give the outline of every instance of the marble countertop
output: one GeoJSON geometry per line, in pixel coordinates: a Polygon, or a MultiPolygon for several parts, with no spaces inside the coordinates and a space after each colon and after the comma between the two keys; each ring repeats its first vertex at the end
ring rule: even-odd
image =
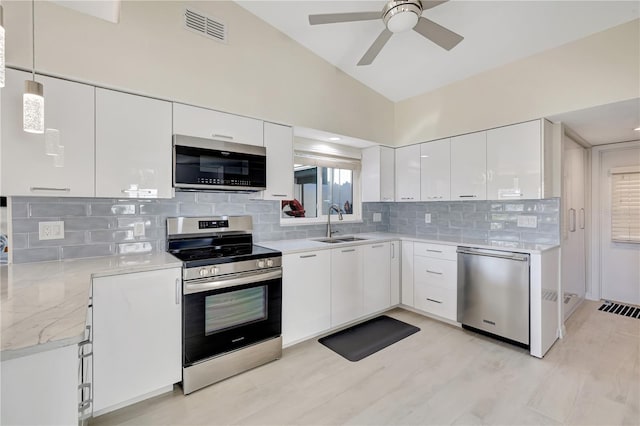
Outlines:
{"type": "MultiPolygon", "coordinates": [[[[379,242],[399,240],[429,243],[490,249],[535,254],[537,254],[560,246],[558,245],[529,244],[525,243],[481,240],[449,239],[441,239],[437,240],[420,238],[410,235],[379,232],[373,233],[353,234],[357,237],[363,238],[366,240],[338,243],[324,243],[318,240],[322,238],[282,240],[258,242],[257,244],[269,248],[281,251],[285,254],[302,252],[354,245],[367,244],[373,242],[379,242]]],[[[345,236],[337,235],[333,238],[344,238],[345,236]]]]}
{"type": "Polygon", "coordinates": [[[87,259],[6,265],[0,266],[0,304],[1,320],[0,359],[6,360],[77,343],[83,339],[89,298],[91,278],[178,267],[183,266],[179,260],[164,252],[142,255],[118,256],[87,259]]]}

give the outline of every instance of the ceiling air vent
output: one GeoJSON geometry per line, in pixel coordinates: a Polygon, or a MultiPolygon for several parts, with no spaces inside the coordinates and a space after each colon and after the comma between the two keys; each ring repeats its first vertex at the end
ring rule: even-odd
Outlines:
{"type": "Polygon", "coordinates": [[[227,29],[226,24],[217,19],[212,18],[191,9],[185,9],[185,27],[189,30],[196,32],[204,36],[226,43],[227,39],[227,29]]]}

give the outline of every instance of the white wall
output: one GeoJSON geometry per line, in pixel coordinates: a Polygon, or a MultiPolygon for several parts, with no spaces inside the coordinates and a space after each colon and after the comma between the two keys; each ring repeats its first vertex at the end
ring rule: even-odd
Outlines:
{"type": "Polygon", "coordinates": [[[396,103],[394,144],[401,146],[535,119],[552,115],[639,97],[640,93],[640,19],[622,25],[477,75],[422,95],[396,103]]]}
{"type": "MultiPolygon", "coordinates": [[[[120,23],[114,24],[48,2],[36,1],[36,69],[42,72],[114,88],[183,102],[287,124],[313,128],[386,144],[392,141],[394,107],[392,102],[350,77],[231,1],[122,1],[120,23]],[[229,44],[220,43],[183,29],[182,17],[184,5],[224,21],[228,26],[229,44]]],[[[31,1],[5,1],[3,5],[6,30],[6,57],[8,65],[31,68],[31,1]]]]}
{"type": "Polygon", "coordinates": [[[635,304],[640,304],[640,244],[615,243],[611,241],[610,218],[610,182],[609,169],[617,167],[640,165],[640,141],[627,143],[607,145],[594,147],[592,153],[592,174],[593,178],[592,217],[593,246],[592,251],[592,282],[589,291],[588,297],[594,299],[606,298],[612,300],[635,304]]]}

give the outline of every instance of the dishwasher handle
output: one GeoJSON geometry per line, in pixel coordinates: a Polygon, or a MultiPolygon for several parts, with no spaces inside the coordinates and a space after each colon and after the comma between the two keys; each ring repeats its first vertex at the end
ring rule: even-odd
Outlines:
{"type": "Polygon", "coordinates": [[[459,254],[464,254],[491,257],[511,260],[518,261],[529,261],[529,256],[524,254],[512,253],[507,253],[503,254],[496,252],[492,252],[475,250],[470,248],[464,248],[458,247],[457,252],[459,254]]]}

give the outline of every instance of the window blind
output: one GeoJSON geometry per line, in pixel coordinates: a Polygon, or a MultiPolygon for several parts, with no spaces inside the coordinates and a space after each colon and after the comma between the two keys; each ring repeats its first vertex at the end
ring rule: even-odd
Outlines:
{"type": "Polygon", "coordinates": [[[626,167],[611,170],[612,183],[611,194],[611,240],[615,242],[636,243],[640,243],[640,168],[634,168],[626,167]]]}

